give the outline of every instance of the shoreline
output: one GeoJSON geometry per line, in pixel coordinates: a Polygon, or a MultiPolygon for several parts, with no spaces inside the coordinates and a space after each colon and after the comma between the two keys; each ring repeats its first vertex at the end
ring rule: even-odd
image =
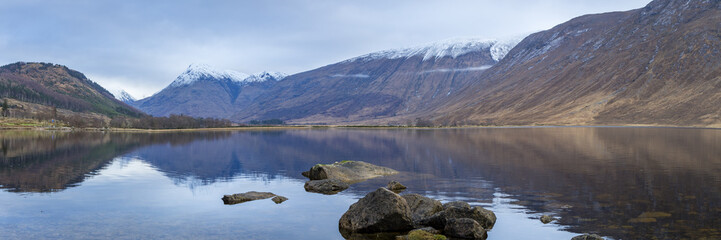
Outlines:
{"type": "Polygon", "coordinates": [[[626,125],[513,125],[491,126],[467,126],[445,127],[424,127],[402,126],[381,126],[359,125],[297,125],[275,126],[254,126],[218,128],[197,128],[175,129],[162,129],[110,128],[83,128],[61,127],[16,126],[0,126],[0,131],[24,130],[41,131],[90,131],[113,132],[151,133],[172,132],[192,132],[215,131],[244,131],[267,130],[289,130],[312,129],[414,129],[425,130],[442,129],[510,129],[533,128],[664,128],[721,130],[721,127],[705,126],[685,126],[663,125],[637,124],[630,124],[626,125]]]}

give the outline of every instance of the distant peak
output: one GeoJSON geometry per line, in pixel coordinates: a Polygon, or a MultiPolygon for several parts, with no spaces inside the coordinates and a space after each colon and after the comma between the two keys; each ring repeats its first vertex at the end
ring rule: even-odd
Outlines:
{"type": "Polygon", "coordinates": [[[179,86],[188,85],[193,83],[199,80],[221,80],[225,79],[230,80],[236,82],[242,82],[250,76],[247,74],[231,70],[219,70],[209,65],[203,64],[191,64],[181,75],[176,78],[174,82],[169,85],[175,87],[179,86]]]}
{"type": "Polygon", "coordinates": [[[409,58],[415,56],[422,56],[424,61],[436,58],[450,57],[454,58],[471,52],[490,51],[492,58],[496,61],[500,61],[507,53],[511,49],[519,42],[518,40],[508,41],[506,40],[502,41],[489,39],[471,38],[454,38],[445,40],[408,48],[392,49],[373,53],[347,60],[349,62],[361,60],[366,61],[386,58],[386,59],[409,58]]]}

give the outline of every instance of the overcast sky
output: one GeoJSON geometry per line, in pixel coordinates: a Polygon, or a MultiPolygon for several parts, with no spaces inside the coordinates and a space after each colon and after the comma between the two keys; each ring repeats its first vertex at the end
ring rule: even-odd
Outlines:
{"type": "Polygon", "coordinates": [[[170,1],[124,0],[120,1],[72,0],[65,1],[3,0],[0,4],[0,65],[21,61],[58,63],[82,72],[112,92],[124,89],[136,97],[146,97],[160,90],[171,82],[192,63],[204,63],[223,69],[231,69],[251,74],[266,70],[291,74],[309,70],[363,54],[386,49],[408,47],[451,38],[470,37],[502,39],[547,29],[583,14],[629,10],[645,6],[650,0],[484,0],[468,1],[370,0],[356,1],[326,0],[288,1],[170,1]]]}

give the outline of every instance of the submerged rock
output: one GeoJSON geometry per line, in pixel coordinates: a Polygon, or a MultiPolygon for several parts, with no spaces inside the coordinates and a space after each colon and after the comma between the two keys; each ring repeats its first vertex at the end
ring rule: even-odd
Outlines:
{"type": "Polygon", "coordinates": [[[396,240],[446,240],[447,238],[443,235],[441,235],[437,233],[439,231],[432,232],[428,231],[425,229],[417,229],[411,231],[406,235],[396,237],[396,240]]]}
{"type": "Polygon", "coordinates": [[[486,230],[476,221],[472,219],[466,218],[454,218],[448,220],[445,226],[444,230],[444,234],[453,237],[469,239],[486,239],[487,235],[486,230]]]}
{"type": "Polygon", "coordinates": [[[375,165],[369,163],[358,161],[343,161],[330,164],[318,164],[312,167],[308,172],[302,175],[306,176],[311,180],[336,179],[350,184],[360,182],[377,177],[397,174],[398,172],[392,169],[375,165]]]}
{"type": "Polygon", "coordinates": [[[281,196],[276,196],[271,199],[271,200],[277,204],[279,204],[283,202],[288,200],[288,198],[281,196]]]}
{"type": "Polygon", "coordinates": [[[410,208],[404,198],[397,194],[385,188],[379,188],[379,189],[366,195],[357,202],[351,205],[348,211],[343,215],[339,221],[339,227],[341,232],[358,233],[395,232],[407,231],[413,229],[411,213],[410,208]]]}
{"type": "Polygon", "coordinates": [[[547,224],[553,221],[554,220],[555,220],[554,218],[548,215],[543,215],[540,217],[540,221],[545,224],[547,224]]]}
{"type": "Polygon", "coordinates": [[[312,192],[326,194],[335,194],[348,188],[349,186],[348,184],[342,181],[335,179],[325,179],[321,180],[315,180],[307,181],[304,186],[305,190],[309,192],[312,192]]]}
{"type": "Polygon", "coordinates": [[[443,210],[443,207],[440,201],[436,200],[417,194],[407,194],[402,196],[406,201],[411,209],[412,217],[414,224],[419,225],[420,221],[433,215],[443,210]]]}
{"type": "Polygon", "coordinates": [[[406,189],[407,187],[396,181],[392,181],[390,182],[389,182],[386,188],[390,190],[395,192],[399,192],[406,189]]]}
{"type": "Polygon", "coordinates": [[[251,201],[270,198],[275,197],[276,195],[272,193],[268,192],[259,192],[251,191],[249,192],[230,195],[224,195],[222,199],[224,203],[224,204],[229,205],[241,203],[251,201]]]}
{"type": "Polygon", "coordinates": [[[600,236],[595,234],[582,234],[584,235],[579,235],[572,238],[571,240],[603,240],[605,239],[600,236]]]}

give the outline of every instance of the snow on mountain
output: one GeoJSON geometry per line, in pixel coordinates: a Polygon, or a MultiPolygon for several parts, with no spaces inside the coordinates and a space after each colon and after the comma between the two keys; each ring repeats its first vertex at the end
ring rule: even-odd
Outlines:
{"type": "Polygon", "coordinates": [[[408,58],[415,56],[423,56],[423,61],[435,58],[450,57],[454,58],[472,52],[482,51],[489,49],[494,60],[499,61],[522,39],[502,40],[504,41],[473,38],[468,39],[456,38],[409,48],[395,49],[382,51],[368,54],[347,60],[346,62],[363,61],[367,61],[385,58],[387,59],[408,58]]]}
{"type": "Polygon", "coordinates": [[[503,40],[499,40],[490,48],[490,52],[493,59],[498,62],[504,58],[512,48],[513,48],[525,38],[525,36],[523,37],[519,37],[511,38],[503,40]]]}
{"type": "Polygon", "coordinates": [[[175,87],[192,84],[196,81],[204,79],[228,79],[232,81],[238,82],[242,82],[251,75],[231,70],[219,70],[212,67],[208,65],[202,64],[191,64],[188,69],[175,79],[169,86],[175,87]]]}
{"type": "Polygon", "coordinates": [[[133,102],[137,100],[134,97],[124,90],[120,90],[122,91],[115,97],[119,100],[123,102],[133,102]]]}
{"type": "Polygon", "coordinates": [[[262,82],[270,80],[278,81],[286,77],[288,75],[278,72],[267,72],[265,71],[251,75],[231,70],[219,70],[206,64],[191,64],[188,69],[175,79],[170,85],[172,87],[177,87],[191,84],[199,80],[208,79],[227,79],[239,83],[262,82]]]}
{"type": "Polygon", "coordinates": [[[253,74],[245,79],[244,78],[244,82],[262,82],[270,80],[280,81],[281,80],[287,76],[286,74],[278,72],[270,72],[264,71],[262,72],[253,74]]]}

